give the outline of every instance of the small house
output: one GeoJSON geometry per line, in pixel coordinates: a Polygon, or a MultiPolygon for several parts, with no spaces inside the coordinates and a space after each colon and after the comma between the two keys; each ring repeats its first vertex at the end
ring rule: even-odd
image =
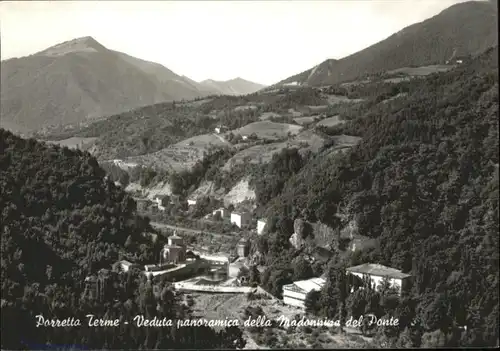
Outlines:
{"type": "Polygon", "coordinates": [[[215,133],[220,134],[225,132],[229,129],[225,126],[220,125],[215,128],[215,133]]]}
{"type": "Polygon", "coordinates": [[[224,208],[220,208],[214,211],[213,211],[212,215],[215,216],[218,212],[220,216],[222,219],[229,218],[230,214],[229,210],[228,210],[224,208]]]}
{"type": "Polygon", "coordinates": [[[251,214],[248,212],[233,212],[232,214],[231,212],[231,217],[230,221],[240,228],[247,227],[250,225],[251,221],[251,214]]]}
{"type": "Polygon", "coordinates": [[[119,265],[122,271],[124,272],[128,272],[130,269],[134,268],[138,268],[141,266],[137,264],[135,264],[126,260],[121,260],[123,261],[119,261],[119,265]]]}
{"type": "Polygon", "coordinates": [[[193,206],[197,204],[197,201],[194,199],[188,199],[187,202],[188,206],[193,206]]]}

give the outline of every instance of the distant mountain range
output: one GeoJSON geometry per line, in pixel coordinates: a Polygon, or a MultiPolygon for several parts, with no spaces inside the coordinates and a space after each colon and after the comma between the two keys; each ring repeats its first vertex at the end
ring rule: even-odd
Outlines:
{"type": "Polygon", "coordinates": [[[242,95],[258,91],[266,87],[260,84],[251,82],[240,78],[230,80],[226,81],[221,81],[207,80],[200,82],[200,84],[210,90],[214,90],[218,92],[223,95],[242,95]]]}
{"type": "Polygon", "coordinates": [[[407,27],[384,40],[356,53],[339,60],[330,59],[325,61],[317,66],[279,82],[275,86],[286,84],[316,86],[329,85],[352,80],[365,76],[404,67],[438,64],[444,64],[448,61],[461,57],[478,54],[493,46],[498,45],[498,24],[497,1],[472,1],[454,5],[444,10],[436,16],[424,21],[407,27]]]}
{"type": "Polygon", "coordinates": [[[139,59],[120,52],[107,49],[91,37],[82,37],[56,45],[30,56],[1,61],[1,113],[0,126],[18,132],[27,133],[45,128],[91,121],[96,118],[123,112],[140,107],[168,101],[194,98],[217,94],[248,94],[260,90],[263,86],[239,78],[225,82],[214,82],[215,84],[198,83],[186,77],[178,75],[160,64],[139,59]]]}

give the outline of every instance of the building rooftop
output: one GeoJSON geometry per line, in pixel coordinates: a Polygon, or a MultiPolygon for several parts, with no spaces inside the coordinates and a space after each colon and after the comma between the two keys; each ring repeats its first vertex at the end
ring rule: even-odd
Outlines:
{"type": "Polygon", "coordinates": [[[118,262],[122,265],[130,266],[134,264],[133,263],[129,261],[125,260],[122,260],[118,262]]]}
{"type": "Polygon", "coordinates": [[[90,281],[95,282],[97,280],[96,276],[92,275],[88,276],[85,278],[85,281],[89,282],[90,281]]]}
{"type": "Polygon", "coordinates": [[[356,266],[345,269],[350,272],[372,275],[376,276],[394,278],[398,279],[402,279],[412,276],[401,272],[401,271],[394,268],[387,267],[380,264],[373,264],[368,263],[356,266]]]}
{"type": "Polygon", "coordinates": [[[144,271],[143,273],[148,276],[153,276],[153,277],[161,275],[178,270],[187,266],[187,264],[179,264],[174,267],[169,269],[158,271],[148,272],[144,271]]]}
{"type": "Polygon", "coordinates": [[[241,211],[233,211],[232,214],[237,215],[241,215],[239,216],[246,214],[250,214],[250,212],[249,211],[245,211],[239,210],[241,211]]]}
{"type": "Polygon", "coordinates": [[[210,261],[228,262],[229,264],[229,258],[227,255],[217,254],[199,254],[200,258],[210,261]]]}
{"type": "Polygon", "coordinates": [[[315,290],[319,291],[323,287],[326,282],[326,279],[320,277],[318,278],[312,278],[307,280],[297,281],[291,284],[285,285],[284,288],[297,292],[305,293],[309,293],[310,291],[315,290]]]}
{"type": "Polygon", "coordinates": [[[184,247],[179,245],[167,245],[166,248],[171,248],[180,249],[184,249],[184,247]]]}

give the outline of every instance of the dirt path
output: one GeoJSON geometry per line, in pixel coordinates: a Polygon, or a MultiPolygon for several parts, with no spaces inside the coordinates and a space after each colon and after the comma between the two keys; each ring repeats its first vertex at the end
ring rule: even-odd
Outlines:
{"type": "Polygon", "coordinates": [[[217,134],[212,134],[215,136],[222,142],[225,143],[227,143],[227,140],[226,140],[221,136],[217,134]]]}

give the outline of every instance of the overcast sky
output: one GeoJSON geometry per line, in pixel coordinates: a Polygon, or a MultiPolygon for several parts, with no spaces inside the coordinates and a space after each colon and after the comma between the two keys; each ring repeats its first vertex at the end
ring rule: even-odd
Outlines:
{"type": "Polygon", "coordinates": [[[143,59],[160,63],[177,73],[199,81],[206,79],[225,80],[239,77],[264,84],[271,84],[308,69],[329,58],[341,58],[362,49],[383,39],[411,24],[422,21],[463,0],[350,0],[310,1],[156,1],[152,2],[140,1],[77,1],[73,2],[45,1],[0,2],[1,58],[21,57],[40,51],[55,44],[78,37],[91,36],[106,47],[143,59]]]}

